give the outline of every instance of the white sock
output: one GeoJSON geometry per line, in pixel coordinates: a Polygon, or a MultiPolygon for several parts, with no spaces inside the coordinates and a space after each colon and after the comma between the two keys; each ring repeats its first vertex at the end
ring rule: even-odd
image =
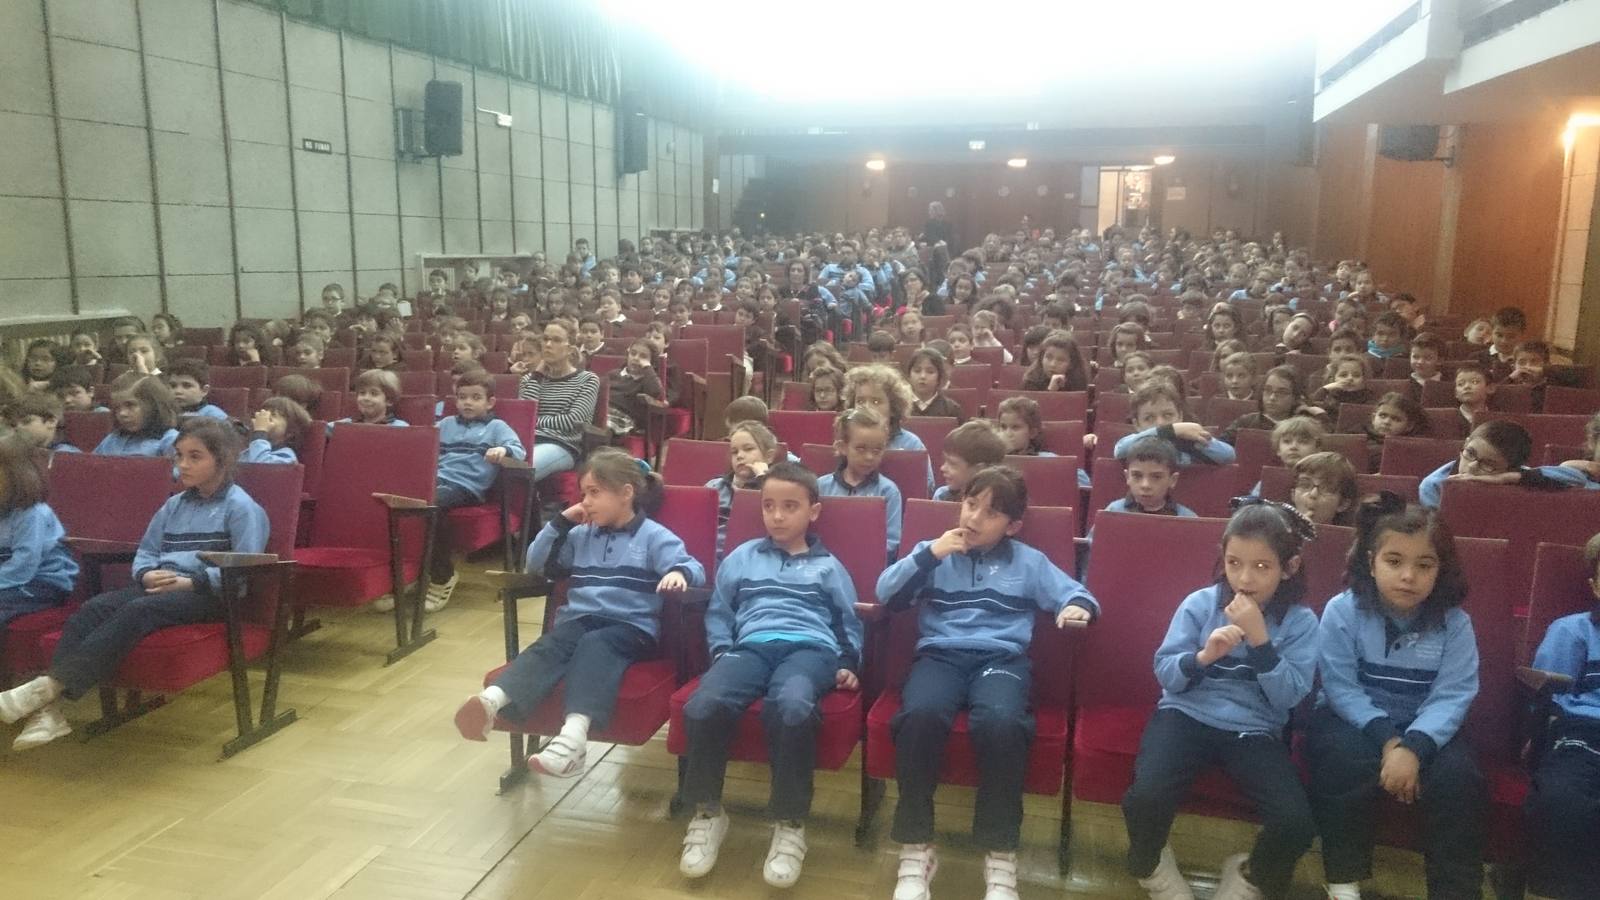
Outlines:
{"type": "Polygon", "coordinates": [[[561,729],[560,734],[574,740],[580,747],[586,743],[590,720],[588,716],[581,714],[568,714],[561,729]]]}
{"type": "Polygon", "coordinates": [[[492,709],[496,714],[509,703],[509,698],[502,689],[495,685],[491,685],[483,690],[479,695],[492,709]]]}

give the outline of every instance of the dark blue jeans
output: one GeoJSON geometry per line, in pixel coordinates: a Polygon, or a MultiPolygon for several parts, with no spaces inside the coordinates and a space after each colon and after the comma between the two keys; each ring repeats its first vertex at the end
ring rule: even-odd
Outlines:
{"type": "Polygon", "coordinates": [[[35,582],[15,588],[0,590],[0,631],[11,621],[21,616],[60,606],[67,599],[69,592],[64,592],[55,587],[35,582]]]}
{"type": "Polygon", "coordinates": [[[1028,750],[1034,735],[1034,721],[1029,709],[1031,666],[1028,657],[1014,653],[931,647],[918,652],[902,693],[902,706],[891,724],[896,757],[896,774],[900,795],[890,836],[900,843],[929,843],[934,837],[934,795],[947,741],[956,716],[964,708],[969,711],[969,735],[979,764],[979,782],[974,806],[972,830],[975,841],[986,850],[1013,851],[1019,846],[1023,789],[1028,750]]]}
{"type": "Polygon", "coordinates": [[[1528,887],[1532,893],[1564,900],[1583,900],[1600,896],[1600,853],[1596,852],[1594,837],[1600,830],[1600,722],[1583,717],[1567,717],[1555,727],[1554,746],[1548,749],[1533,774],[1531,789],[1524,806],[1530,845],[1538,849],[1531,854],[1528,887]]]}
{"type": "Polygon", "coordinates": [[[819,699],[834,688],[839,662],[837,653],[825,646],[776,640],[757,644],[739,644],[716,659],[683,709],[688,744],[683,795],[686,802],[697,805],[720,804],[730,745],[744,711],[758,698],[765,697],[761,720],[768,745],[771,774],[770,815],[781,820],[802,820],[808,815],[813,793],[816,731],[820,723],[819,699]]]}
{"type": "Polygon", "coordinates": [[[180,625],[223,621],[224,609],[221,600],[211,594],[193,591],[150,594],[137,585],[95,596],[72,614],[64,626],[50,665],[49,674],[63,684],[65,697],[75,700],[112,675],[141,639],[160,629],[180,625]]]}
{"type": "Polygon", "coordinates": [[[565,679],[564,712],[588,716],[594,730],[606,726],[614,711],[622,678],[628,666],[651,655],[657,641],[640,628],[617,620],[594,616],[577,616],[561,622],[520,653],[495,681],[511,701],[502,713],[511,721],[526,718],[565,679]]]}

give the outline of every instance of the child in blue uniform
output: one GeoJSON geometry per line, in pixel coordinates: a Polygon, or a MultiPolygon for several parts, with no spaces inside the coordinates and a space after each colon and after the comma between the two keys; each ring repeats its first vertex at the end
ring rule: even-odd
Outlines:
{"type": "Polygon", "coordinates": [[[425,601],[425,610],[432,612],[443,608],[449,601],[459,579],[454,567],[447,513],[454,508],[482,503],[498,472],[497,463],[507,455],[519,461],[528,458],[522,442],[511,427],[492,414],[495,399],[493,378],[480,368],[459,376],[455,388],[457,414],[440,420],[438,424],[440,446],[435,503],[440,510],[439,525],[430,566],[430,585],[425,601]]]}
{"type": "Polygon", "coordinates": [[[1225,465],[1235,461],[1234,447],[1213,437],[1209,431],[1197,423],[1184,420],[1184,396],[1170,384],[1152,378],[1135,393],[1130,403],[1133,423],[1139,430],[1118,440],[1114,447],[1115,458],[1122,459],[1135,442],[1145,437],[1156,436],[1169,441],[1179,450],[1179,465],[1185,467],[1195,464],[1225,465]]]}
{"type": "Polygon", "coordinates": [[[1424,478],[1419,487],[1420,502],[1425,508],[1436,509],[1440,506],[1445,481],[1476,481],[1494,484],[1514,484],[1543,489],[1563,489],[1567,488],[1600,489],[1600,483],[1589,479],[1584,471],[1564,465],[1531,467],[1525,465],[1533,450],[1533,438],[1521,424],[1506,420],[1492,420],[1475,427],[1465,441],[1458,459],[1444,464],[1424,478]]]}
{"type": "Polygon", "coordinates": [[[1135,764],[1134,782],[1122,802],[1130,843],[1127,866],[1153,900],[1192,900],[1167,841],[1173,819],[1188,788],[1206,769],[1219,764],[1255,807],[1264,823],[1251,853],[1231,856],[1224,863],[1216,900],[1252,900],[1286,895],[1298,860],[1316,835],[1311,810],[1284,737],[1291,711],[1312,690],[1316,669],[1316,615],[1303,604],[1306,577],[1300,552],[1315,528],[1288,505],[1243,498],[1223,534],[1217,581],[1183,600],[1155,657],[1155,674],[1164,692],[1145,730],[1135,764]]]}
{"type": "Polygon", "coordinates": [[[1470,618],[1460,607],[1468,591],[1451,534],[1436,514],[1385,491],[1361,505],[1347,576],[1350,588],[1331,599],[1323,613],[1318,639],[1322,695],[1307,731],[1306,752],[1311,776],[1310,792],[1321,838],[1328,895],[1335,900],[1360,900],[1359,882],[1370,876],[1379,791],[1421,808],[1427,888],[1429,897],[1478,897],[1481,890],[1487,795],[1472,750],[1458,735],[1478,688],[1478,650],[1470,618]]]}
{"type": "Polygon", "coordinates": [[[103,455],[168,457],[172,455],[179,432],[174,428],[177,418],[176,405],[170,390],[159,376],[130,373],[119,377],[110,388],[115,427],[92,452],[103,455]]]}
{"type": "Polygon", "coordinates": [[[185,421],[176,442],[178,480],[183,490],[169,499],[155,515],[140,542],[133,564],[134,585],[96,596],[72,614],[64,626],[47,673],[0,695],[0,720],[9,723],[28,715],[33,717],[13,745],[16,750],[40,746],[71,732],[58,702],[63,697],[74,701],[113,674],[142,638],[170,626],[222,621],[221,572],[198,558],[201,551],[259,553],[265,549],[270,530],[267,516],[260,506],[230,478],[239,453],[239,439],[231,427],[218,419],[196,416],[185,421]]]}
{"type": "Polygon", "coordinates": [[[61,605],[72,591],[79,568],[75,558],[64,543],[65,530],[48,503],[48,485],[31,456],[29,444],[15,438],[0,440],[0,634],[13,618],[61,605]]]}
{"type": "Polygon", "coordinates": [[[902,528],[903,500],[898,486],[878,469],[889,438],[887,422],[870,408],[858,407],[842,412],[835,420],[835,451],[838,457],[837,469],[818,478],[819,493],[823,496],[864,496],[883,497],[886,502],[887,558],[891,563],[898,553],[902,528]]]}
{"type": "Polygon", "coordinates": [[[545,748],[527,759],[530,770],[559,777],[578,776],[584,769],[589,729],[605,727],[614,711],[621,682],[629,665],[656,654],[660,632],[661,594],[704,584],[704,567],[688,554],[680,538],[649,517],[661,506],[661,480],[622,451],[608,448],[594,452],[584,463],[579,482],[582,499],[545,525],[527,551],[526,571],[543,571],[551,580],[570,576],[566,603],[557,614],[555,626],[517,656],[492,685],[465,701],[454,717],[459,733],[469,740],[485,741],[498,714],[510,720],[526,719],[559,684],[566,683],[564,726],[545,748]]]}
{"type": "MultiPolygon", "coordinates": [[[[1594,838],[1600,827],[1600,703],[1600,605],[1587,612],[1565,616],[1551,623],[1534,657],[1533,668],[1571,677],[1571,688],[1554,696],[1557,711],[1533,772],[1532,785],[1525,803],[1525,818],[1531,852],[1528,885],[1530,895],[1566,900],[1600,897],[1600,854],[1596,853],[1594,838]]],[[[1600,533],[1588,540],[1584,555],[1594,600],[1600,600],[1600,533]]]]}
{"type": "Polygon", "coordinates": [[[986,850],[985,875],[990,900],[1016,898],[1016,852],[1020,839],[1023,781],[1034,724],[1028,710],[1032,668],[1027,654],[1037,609],[1052,615],[1058,627],[1090,623],[1099,613],[1099,605],[1083,586],[1054,566],[1041,552],[1015,540],[1027,508],[1027,488],[1019,472],[1004,466],[984,468],[968,483],[958,525],[934,541],[924,541],[881,575],[876,588],[880,601],[895,610],[919,602],[917,655],[903,690],[903,705],[892,723],[900,797],[891,836],[902,844],[896,900],[926,899],[938,864],[934,847],[934,795],[945,746],[955,717],[964,708],[969,710],[970,736],[981,768],[973,819],[974,840],[986,850]]]}
{"type": "Polygon", "coordinates": [[[978,471],[986,466],[997,465],[1003,461],[1008,449],[1005,439],[999,434],[988,420],[974,420],[959,425],[948,434],[942,448],[941,476],[945,482],[931,495],[934,500],[961,502],[965,496],[966,488],[978,471]]]}
{"type": "Polygon", "coordinates": [[[735,489],[759,489],[762,479],[776,458],[777,439],[766,425],[753,420],[744,420],[729,424],[729,469],[726,474],[710,480],[705,484],[718,492],[718,517],[716,551],[719,560],[724,556],[727,525],[735,489]]]}
{"type": "Polygon", "coordinates": [[[772,782],[769,812],[776,821],[762,875],[770,886],[789,887],[798,881],[807,849],[804,824],[811,806],[820,697],[836,688],[857,690],[863,630],[855,611],[856,593],[847,570],[808,529],[822,511],[815,475],[797,465],[781,462],[767,471],[761,487],[763,521],[768,536],[746,542],[730,552],[719,567],[706,617],[707,642],[714,661],[682,711],[689,745],[684,760],[683,799],[694,809],[680,861],[680,872],[691,878],[702,878],[713,869],[730,822],[721,804],[729,744],[748,705],[763,697],[762,726],[768,743],[772,782]]]}
{"type": "Polygon", "coordinates": [[[294,464],[298,462],[297,450],[312,422],[310,415],[299,403],[286,397],[269,397],[252,419],[252,430],[248,437],[248,442],[240,457],[240,461],[249,463],[294,464]]]}
{"type": "Polygon", "coordinates": [[[180,415],[201,415],[225,420],[229,418],[226,412],[207,400],[211,386],[209,382],[209,365],[205,360],[185,357],[172,360],[164,368],[163,377],[173,394],[180,415]]]}
{"type": "MultiPolygon", "coordinates": [[[[903,419],[909,414],[916,399],[910,386],[897,370],[886,364],[873,364],[849,369],[846,374],[843,400],[844,408],[865,407],[871,409],[889,424],[889,441],[886,449],[926,451],[926,447],[915,433],[902,428],[903,419]]],[[[934,487],[931,459],[927,468],[927,488],[930,496],[934,487]]]]}

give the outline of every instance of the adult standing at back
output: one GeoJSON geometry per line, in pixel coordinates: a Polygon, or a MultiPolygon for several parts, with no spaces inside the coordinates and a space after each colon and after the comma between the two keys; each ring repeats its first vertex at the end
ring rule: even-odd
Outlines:
{"type": "Polygon", "coordinates": [[[535,468],[535,477],[541,481],[550,475],[574,468],[581,458],[585,425],[593,422],[599,387],[598,377],[591,372],[577,368],[575,360],[575,334],[562,322],[552,321],[544,327],[543,357],[538,367],[521,375],[518,394],[520,398],[536,400],[538,404],[535,441],[530,458],[535,468]]]}

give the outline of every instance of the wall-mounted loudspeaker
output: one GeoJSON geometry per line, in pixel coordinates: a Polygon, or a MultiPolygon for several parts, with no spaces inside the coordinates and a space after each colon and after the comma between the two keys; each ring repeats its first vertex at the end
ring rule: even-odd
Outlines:
{"type": "Polygon", "coordinates": [[[1378,151],[1381,156],[1401,161],[1431,161],[1436,159],[1441,129],[1436,125],[1415,125],[1411,126],[1380,126],[1378,151]]]}
{"type": "Polygon", "coordinates": [[[424,120],[424,142],[426,156],[450,156],[461,155],[463,151],[462,85],[458,82],[433,80],[427,83],[425,91],[424,120]]]}
{"type": "Polygon", "coordinates": [[[619,99],[617,115],[617,154],[618,172],[623,175],[647,170],[650,156],[648,122],[643,95],[636,91],[625,91],[619,99]]]}

